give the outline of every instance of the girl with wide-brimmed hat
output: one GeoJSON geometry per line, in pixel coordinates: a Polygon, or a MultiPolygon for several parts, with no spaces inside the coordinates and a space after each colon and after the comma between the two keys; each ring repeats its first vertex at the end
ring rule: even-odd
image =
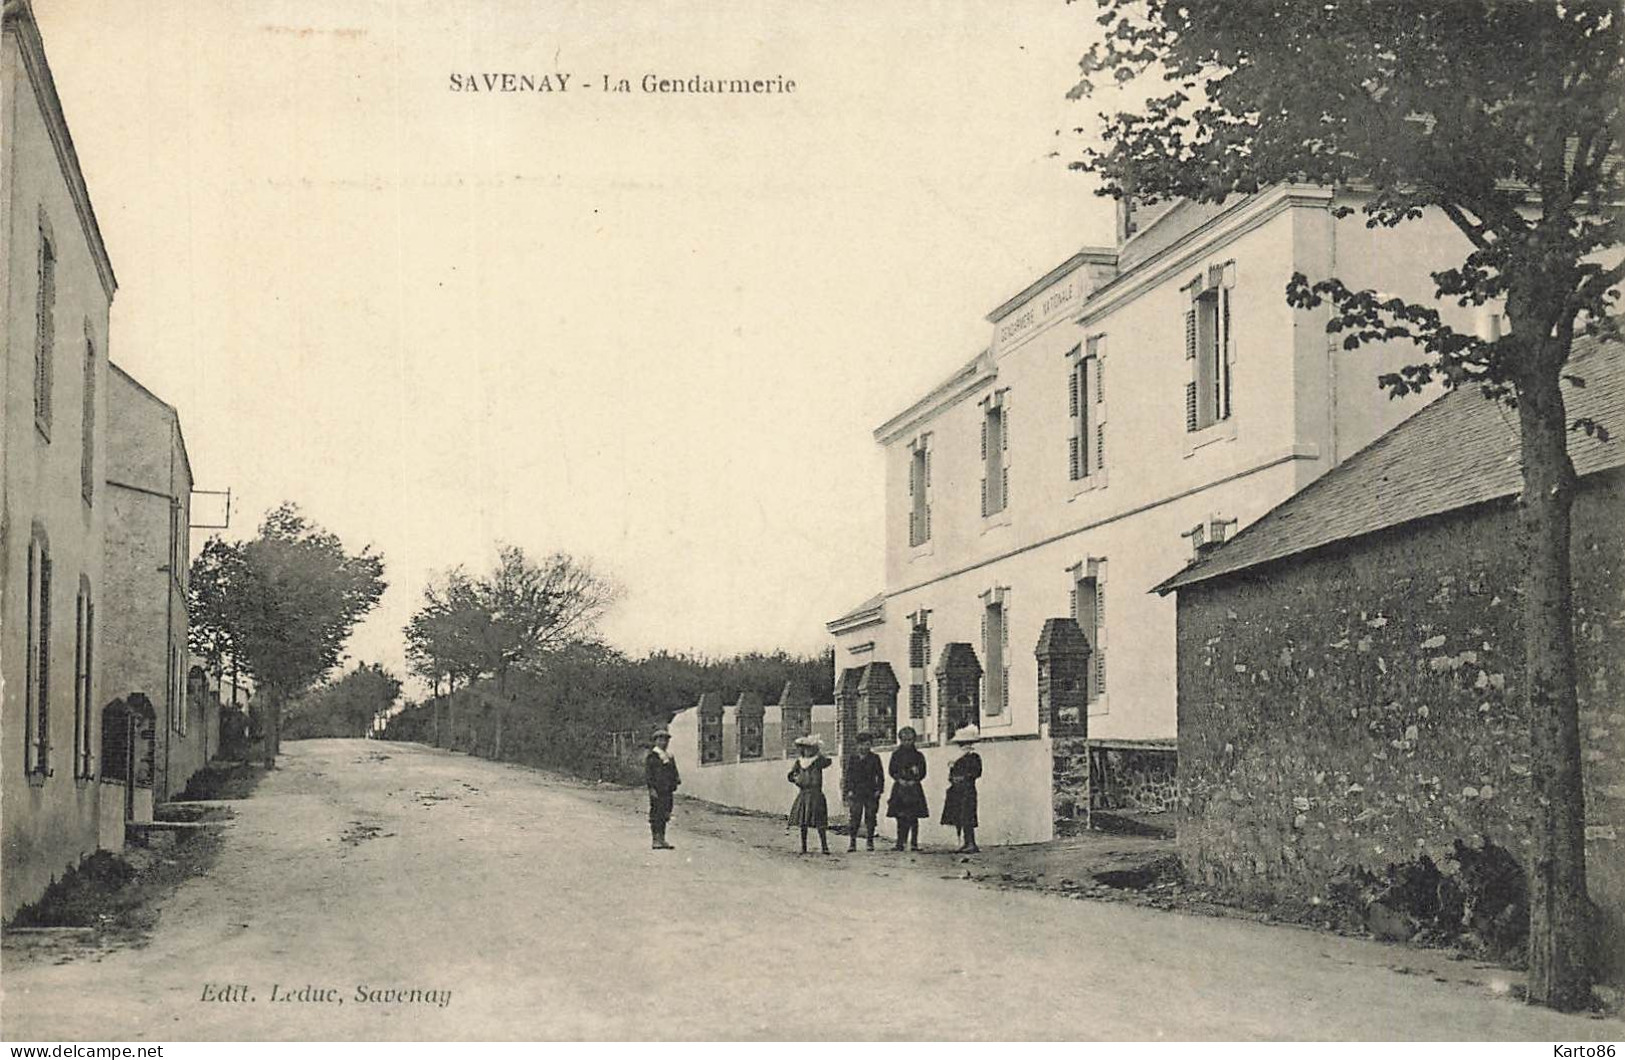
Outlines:
{"type": "Polygon", "coordinates": [[[830,854],[827,838],[828,818],[828,806],[822,787],[823,770],[833,763],[821,753],[822,740],[816,735],[798,737],[795,741],[799,756],[788,773],[788,780],[800,789],[791,809],[789,823],[800,828],[801,854],[807,854],[808,829],[817,829],[823,855],[830,854]]]}

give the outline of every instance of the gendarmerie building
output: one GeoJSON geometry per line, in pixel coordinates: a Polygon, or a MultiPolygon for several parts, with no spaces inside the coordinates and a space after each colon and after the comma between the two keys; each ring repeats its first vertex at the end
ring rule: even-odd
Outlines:
{"type": "MultiPolygon", "coordinates": [[[[1435,299],[1430,271],[1460,259],[1466,243],[1442,215],[1373,232],[1358,213],[1339,219],[1333,207],[1359,204],[1355,195],[1311,186],[1279,186],[1217,205],[1182,202],[1120,211],[1115,246],[1084,248],[992,310],[987,345],[875,431],[886,467],[885,580],[880,592],[827,626],[836,639],[837,698],[846,687],[860,707],[852,722],[886,741],[903,724],[937,745],[965,723],[981,727],[984,757],[1004,755],[1021,777],[1006,777],[1005,811],[995,793],[986,798],[989,840],[1038,841],[1094,807],[1157,810],[1171,794],[1176,712],[1175,605],[1150,590],[1423,406],[1424,399],[1390,400],[1376,377],[1421,356],[1410,345],[1348,354],[1325,329],[1329,309],[1294,310],[1284,292],[1295,271],[1428,303],[1435,299]],[[1075,618],[1090,651],[1077,691],[1083,703],[1066,716],[1069,748],[1015,746],[1050,739],[1060,685],[1041,694],[1037,650],[1047,619],[1075,618]],[[879,696],[856,693],[896,682],[894,714],[879,696]],[[1094,790],[1072,791],[1063,774],[1094,790]]],[[[1492,326],[1478,311],[1440,302],[1441,315],[1461,329],[1492,326]]],[[[987,787],[1000,786],[996,761],[989,761],[987,787]]]]}

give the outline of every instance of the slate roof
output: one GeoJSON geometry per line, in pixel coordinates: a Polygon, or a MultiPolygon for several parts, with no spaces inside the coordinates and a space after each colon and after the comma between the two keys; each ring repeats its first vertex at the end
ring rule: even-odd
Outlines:
{"type": "MultiPolygon", "coordinates": [[[[1260,518],[1235,537],[1155,588],[1162,593],[1275,561],[1322,546],[1516,494],[1521,488],[1517,412],[1485,398],[1476,386],[1447,393],[1260,518]]],[[[1585,380],[1584,388],[1563,383],[1568,419],[1589,417],[1607,426],[1611,439],[1607,444],[1581,432],[1570,432],[1569,451],[1579,477],[1625,464],[1625,344],[1586,337],[1576,339],[1565,373],[1585,380]]]]}
{"type": "Polygon", "coordinates": [[[859,624],[865,620],[872,622],[878,620],[880,611],[885,601],[885,594],[878,594],[867,599],[841,616],[826,623],[826,627],[832,632],[844,626],[859,624]]]}

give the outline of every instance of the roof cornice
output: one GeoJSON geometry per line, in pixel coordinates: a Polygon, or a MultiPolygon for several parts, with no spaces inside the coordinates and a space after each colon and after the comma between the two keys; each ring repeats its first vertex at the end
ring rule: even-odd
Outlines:
{"type": "Polygon", "coordinates": [[[104,243],[45,53],[43,42],[28,0],[5,0],[3,11],[3,30],[17,39],[22,62],[45,119],[47,128],[107,298],[111,302],[117,289],[117,281],[104,243]]]}
{"type": "Polygon", "coordinates": [[[1207,255],[1261,226],[1288,209],[1296,207],[1328,208],[1336,195],[1331,188],[1308,185],[1279,185],[1261,194],[1245,198],[1234,207],[1209,219],[1092,293],[1074,319],[1076,323],[1086,326],[1189,266],[1191,259],[1207,255]]]}
{"type": "Polygon", "coordinates": [[[875,429],[874,436],[881,445],[889,444],[923,419],[952,404],[997,378],[997,367],[991,348],[984,350],[950,377],[916,402],[875,429]]]}
{"type": "Polygon", "coordinates": [[[987,315],[987,321],[996,324],[1061,278],[1084,264],[1116,265],[1119,253],[1114,249],[1085,247],[1075,254],[1024,288],[987,315]]]}

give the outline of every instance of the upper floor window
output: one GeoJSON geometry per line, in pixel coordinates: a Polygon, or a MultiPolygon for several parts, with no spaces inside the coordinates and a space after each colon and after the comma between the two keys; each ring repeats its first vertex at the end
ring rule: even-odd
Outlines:
{"type": "Polygon", "coordinates": [[[1235,352],[1235,343],[1231,325],[1231,291],[1234,280],[1234,262],[1210,268],[1204,278],[1197,278],[1187,289],[1192,299],[1185,318],[1186,356],[1190,372],[1186,393],[1186,430],[1193,432],[1229,419],[1232,405],[1231,368],[1235,352]]]}
{"type": "Polygon", "coordinates": [[[98,356],[95,344],[87,323],[86,331],[82,411],[81,487],[84,500],[88,502],[93,500],[94,487],[96,387],[98,356]]]}
{"type": "Polygon", "coordinates": [[[1010,404],[1007,390],[1000,390],[982,402],[983,412],[981,426],[980,453],[984,471],[981,490],[981,510],[984,517],[1004,511],[1009,504],[1009,464],[1010,404]]]}
{"type": "Polygon", "coordinates": [[[988,719],[1005,716],[1008,700],[1009,676],[1009,595],[1007,590],[995,589],[983,595],[982,641],[984,665],[982,705],[982,715],[988,719]]]}
{"type": "Polygon", "coordinates": [[[909,492],[910,498],[909,537],[911,546],[920,546],[931,539],[931,469],[930,434],[924,434],[911,445],[909,460],[909,492]]]}
{"type": "Polygon", "coordinates": [[[25,772],[32,777],[43,779],[49,772],[50,693],[52,564],[48,542],[41,533],[36,533],[29,543],[27,562],[26,643],[25,664],[25,772]]]}
{"type": "Polygon", "coordinates": [[[42,219],[39,231],[39,253],[37,265],[36,331],[34,385],[34,408],[36,425],[44,437],[49,441],[52,416],[52,392],[55,342],[54,321],[56,290],[56,254],[49,232],[42,219]]]}
{"type": "Polygon", "coordinates": [[[1235,518],[1224,518],[1215,514],[1180,535],[1190,541],[1193,552],[1193,559],[1199,558],[1207,552],[1223,544],[1231,535],[1238,522],[1235,518]]]}
{"type": "Polygon", "coordinates": [[[1105,412],[1104,367],[1106,339],[1103,335],[1089,338],[1084,345],[1073,350],[1068,383],[1068,403],[1071,431],[1069,442],[1069,478],[1075,482],[1098,480],[1104,470],[1105,438],[1105,412]]]}

